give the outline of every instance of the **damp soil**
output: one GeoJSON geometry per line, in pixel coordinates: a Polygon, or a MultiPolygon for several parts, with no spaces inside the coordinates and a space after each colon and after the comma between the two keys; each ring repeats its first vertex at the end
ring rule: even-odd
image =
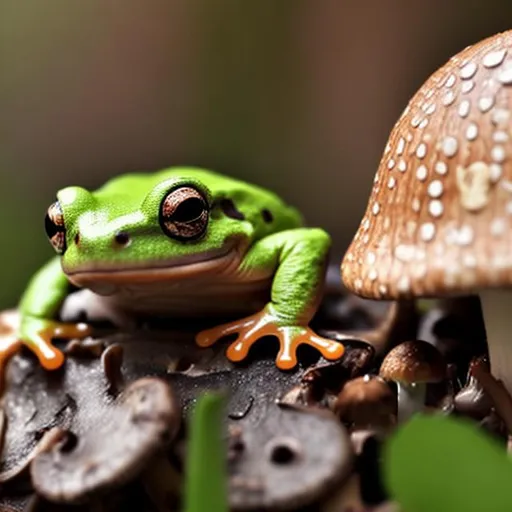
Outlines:
{"type": "Polygon", "coordinates": [[[87,511],[160,512],[181,510],[181,495],[187,446],[187,418],[198,396],[208,390],[225,390],[228,394],[225,421],[230,507],[236,511],[290,510],[308,512],[390,512],[394,510],[380,477],[381,447],[400,422],[397,383],[379,376],[380,365],[389,352],[404,342],[422,340],[430,343],[444,363],[444,377],[428,384],[422,409],[428,412],[469,417],[506,446],[508,432],[495,397],[491,396],[480,375],[489,375],[484,328],[477,296],[420,305],[402,304],[407,317],[394,315],[397,324],[383,330],[395,304],[363,300],[347,293],[335,283],[330,283],[312,327],[321,335],[342,340],[347,350],[340,361],[329,362],[310,349],[299,350],[299,365],[291,371],[281,371],[274,364],[278,344],[271,338],[259,340],[243,363],[233,364],[223,356],[229,340],[204,350],[193,343],[198,324],[151,325],[126,333],[101,328],[90,339],[62,344],[68,357],[62,370],[44,372],[29,353],[21,351],[7,364],[5,388],[0,408],[0,512],[87,511]]]}

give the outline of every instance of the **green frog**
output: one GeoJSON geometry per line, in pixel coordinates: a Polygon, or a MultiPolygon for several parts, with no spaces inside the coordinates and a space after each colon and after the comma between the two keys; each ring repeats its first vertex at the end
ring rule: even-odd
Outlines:
{"type": "MultiPolygon", "coordinates": [[[[240,319],[197,332],[196,343],[202,347],[209,347],[227,335],[237,335],[225,354],[232,362],[243,361],[256,341],[265,336],[277,336],[280,348],[275,362],[281,370],[291,369],[297,365],[297,346],[306,344],[316,348],[327,360],[338,360],[344,352],[343,344],[318,336],[308,326],[319,305],[331,240],[323,229],[304,227],[301,214],[270,191],[205,169],[174,167],[151,173],[132,173],[115,177],[94,192],[75,186],[61,189],[47,212],[45,221],[46,233],[57,255],[38,271],[31,280],[19,304],[20,319],[17,334],[17,342],[26,346],[35,354],[44,368],[51,370],[61,367],[66,357],[52,342],[56,339],[82,339],[92,334],[90,323],[66,320],[66,303],[80,292],[88,308],[100,312],[122,327],[135,318],[209,318],[214,320],[229,315],[240,319]]],[[[12,353],[12,345],[0,347],[4,355],[12,353]]]]}

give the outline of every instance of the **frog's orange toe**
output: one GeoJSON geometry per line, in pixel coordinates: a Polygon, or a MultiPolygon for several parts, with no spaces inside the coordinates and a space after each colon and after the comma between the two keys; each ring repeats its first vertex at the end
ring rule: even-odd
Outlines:
{"type": "Polygon", "coordinates": [[[47,370],[53,371],[58,369],[64,364],[65,358],[64,353],[50,344],[49,344],[43,349],[39,348],[34,351],[41,365],[47,370]]]}

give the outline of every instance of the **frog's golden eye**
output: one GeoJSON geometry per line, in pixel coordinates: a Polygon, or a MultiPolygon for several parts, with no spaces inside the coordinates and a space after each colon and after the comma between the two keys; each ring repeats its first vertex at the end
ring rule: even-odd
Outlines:
{"type": "Polygon", "coordinates": [[[45,220],[45,230],[51,244],[58,254],[63,254],[66,249],[66,234],[63,213],[59,202],[57,201],[48,208],[45,220]]]}
{"type": "Polygon", "coordinates": [[[196,239],[203,235],[207,228],[209,215],[209,206],[207,201],[201,192],[190,186],[184,186],[173,190],[167,194],[161,204],[160,211],[160,223],[163,230],[167,235],[173,238],[183,240],[191,240],[196,239]]]}

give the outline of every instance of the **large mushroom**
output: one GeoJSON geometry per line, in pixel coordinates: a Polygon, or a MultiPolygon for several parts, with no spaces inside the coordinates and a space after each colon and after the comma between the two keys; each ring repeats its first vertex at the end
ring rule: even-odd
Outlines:
{"type": "Polygon", "coordinates": [[[479,294],[484,315],[492,374],[512,393],[512,343],[509,338],[512,331],[512,134],[512,30],[493,36],[465,49],[453,57],[430,77],[409,102],[392,131],[380,162],[367,208],[357,233],[342,262],[341,273],[346,288],[358,295],[372,299],[395,299],[479,294]]]}

